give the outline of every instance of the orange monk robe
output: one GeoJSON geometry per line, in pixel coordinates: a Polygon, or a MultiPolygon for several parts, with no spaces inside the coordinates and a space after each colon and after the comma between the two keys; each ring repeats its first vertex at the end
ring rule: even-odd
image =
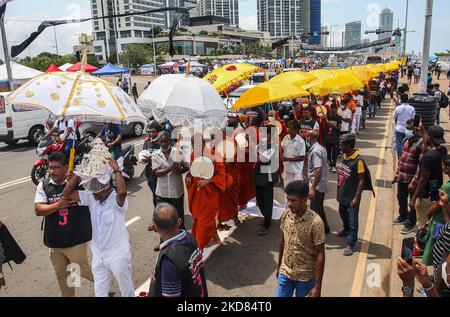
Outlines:
{"type": "Polygon", "coordinates": [[[219,194],[219,210],[218,217],[220,224],[236,218],[239,212],[239,202],[238,183],[238,179],[237,164],[234,162],[224,162],[225,167],[227,182],[225,191],[219,194]]]}
{"type": "Polygon", "coordinates": [[[219,197],[221,192],[225,190],[226,184],[226,177],[224,163],[214,161],[214,175],[211,183],[203,187],[199,188],[197,184],[200,179],[193,177],[189,174],[192,178],[191,185],[187,186],[189,209],[192,215],[193,219],[192,235],[194,236],[200,249],[204,249],[214,238],[217,234],[216,223],[215,219],[219,209],[219,197]]]}
{"type": "MultiPolygon", "coordinates": [[[[253,174],[255,166],[255,162],[250,162],[250,156],[247,147],[245,155],[245,162],[236,162],[237,170],[238,196],[239,206],[245,206],[252,198],[256,197],[256,193],[255,186],[253,180],[253,174]]],[[[257,141],[259,138],[259,129],[256,127],[248,127],[256,129],[256,135],[257,141]]],[[[234,136],[235,138],[239,131],[235,131],[234,136]]]]}

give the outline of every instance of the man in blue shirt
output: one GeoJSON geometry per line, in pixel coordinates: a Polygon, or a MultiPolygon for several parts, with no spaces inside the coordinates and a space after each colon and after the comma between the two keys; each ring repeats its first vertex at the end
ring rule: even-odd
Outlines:
{"type": "Polygon", "coordinates": [[[117,161],[122,155],[122,148],[121,144],[122,138],[122,130],[118,124],[109,123],[103,127],[100,133],[97,137],[103,139],[106,145],[109,149],[113,156],[113,159],[117,161]]]}

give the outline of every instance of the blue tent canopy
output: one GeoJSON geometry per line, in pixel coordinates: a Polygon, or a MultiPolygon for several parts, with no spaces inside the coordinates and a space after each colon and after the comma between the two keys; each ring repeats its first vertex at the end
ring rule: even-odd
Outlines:
{"type": "Polygon", "coordinates": [[[91,73],[91,74],[96,75],[112,75],[117,74],[128,73],[129,71],[128,69],[124,68],[120,68],[115,66],[110,63],[107,64],[107,65],[100,69],[96,71],[91,73]]]}
{"type": "Polygon", "coordinates": [[[429,58],[429,62],[433,62],[438,60],[438,57],[436,56],[432,56],[430,57],[429,58]]]}

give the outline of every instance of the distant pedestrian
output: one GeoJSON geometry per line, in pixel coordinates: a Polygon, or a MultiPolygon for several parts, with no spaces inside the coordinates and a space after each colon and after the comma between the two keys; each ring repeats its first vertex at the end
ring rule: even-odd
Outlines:
{"type": "Polygon", "coordinates": [[[406,124],[408,120],[414,119],[415,113],[415,108],[408,103],[408,95],[403,93],[400,97],[401,104],[395,109],[394,113],[393,118],[395,125],[395,132],[396,144],[397,158],[400,159],[403,150],[402,147],[405,136],[406,124]]]}
{"type": "Polygon", "coordinates": [[[134,99],[135,103],[136,102],[139,96],[138,94],[137,85],[138,84],[134,83],[132,89],[132,95],[134,99]]]}
{"type": "Polygon", "coordinates": [[[288,203],[288,209],[282,214],[280,227],[282,232],[281,240],[279,244],[279,258],[276,273],[277,282],[276,297],[291,297],[295,289],[296,297],[321,297],[322,280],[325,262],[325,235],[323,222],[319,216],[307,207],[308,195],[309,187],[307,182],[303,181],[293,181],[285,187],[288,203]]]}
{"type": "Polygon", "coordinates": [[[129,89],[129,84],[127,78],[124,78],[122,82],[122,88],[128,95],[129,89]]]}

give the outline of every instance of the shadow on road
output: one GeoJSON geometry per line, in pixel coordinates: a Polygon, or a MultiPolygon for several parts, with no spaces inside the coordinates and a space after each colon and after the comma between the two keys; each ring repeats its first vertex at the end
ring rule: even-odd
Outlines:
{"type": "Polygon", "coordinates": [[[35,148],[36,147],[29,142],[23,142],[25,143],[20,143],[13,145],[2,144],[4,145],[2,146],[0,146],[0,152],[25,152],[30,150],[31,149],[35,148]]]}
{"type": "Polygon", "coordinates": [[[277,263],[278,244],[281,233],[279,227],[280,221],[273,221],[272,226],[268,235],[261,237],[257,235],[261,218],[253,218],[245,221],[243,227],[236,231],[226,240],[222,246],[213,253],[206,263],[206,272],[208,280],[222,287],[227,290],[231,290],[243,287],[257,285],[264,285],[276,269],[277,263]]]}

